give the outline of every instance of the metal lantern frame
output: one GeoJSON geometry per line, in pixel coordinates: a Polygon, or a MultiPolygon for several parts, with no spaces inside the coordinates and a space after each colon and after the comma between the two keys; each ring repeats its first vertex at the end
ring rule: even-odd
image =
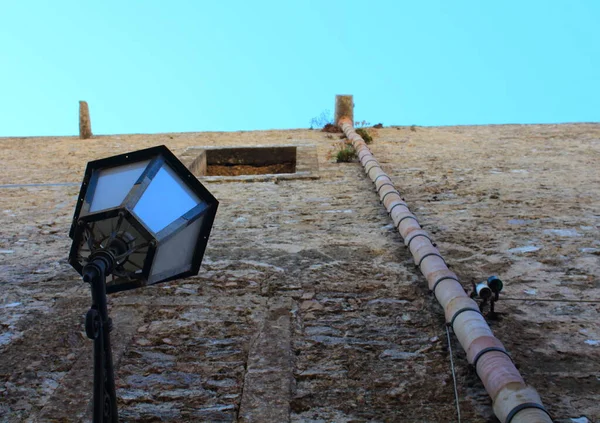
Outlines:
{"type": "MultiPolygon", "coordinates": [[[[127,272],[119,261],[113,272],[112,281],[107,281],[106,292],[112,293],[196,275],[199,270],[216,213],[218,201],[193,175],[166,146],[162,145],[89,162],[87,166],[81,187],[69,235],[73,240],[69,256],[69,263],[81,274],[85,265],[85,258],[81,257],[81,249],[87,249],[91,253],[94,248],[86,237],[96,224],[113,218],[117,232],[122,225],[128,225],[145,241],[133,251],[126,251],[132,254],[144,254],[143,263],[137,263],[135,271],[127,272]],[[179,178],[201,201],[193,208],[157,232],[152,231],[134,211],[134,209],[164,164],[169,166],[179,178]],[[150,161],[119,205],[96,212],[90,211],[102,170],[136,163],[150,161]],[[191,263],[180,266],[157,275],[150,275],[157,251],[160,247],[200,218],[204,218],[195,247],[191,263]]],[[[105,238],[115,238],[114,231],[105,238]]],[[[124,257],[125,263],[130,258],[124,257]]]]}

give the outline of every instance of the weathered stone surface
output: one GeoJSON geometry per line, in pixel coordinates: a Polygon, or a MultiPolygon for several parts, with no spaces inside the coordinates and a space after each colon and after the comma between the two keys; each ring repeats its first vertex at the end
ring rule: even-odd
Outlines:
{"type": "MultiPolygon", "coordinates": [[[[85,342],[88,350],[80,356],[67,373],[61,379],[61,383],[55,385],[51,396],[40,413],[40,419],[49,421],[74,420],[84,421],[90,415],[93,386],[93,379],[89,376],[93,373],[92,350],[91,350],[93,342],[85,338],[85,342]]],[[[116,329],[112,333],[113,360],[115,367],[118,367],[133,334],[138,326],[143,320],[143,316],[138,309],[124,308],[111,315],[116,329]]]]}
{"type": "Polygon", "coordinates": [[[291,315],[292,303],[290,298],[271,299],[259,333],[253,341],[249,351],[242,398],[238,418],[239,422],[281,423],[289,420],[293,375],[293,365],[291,349],[291,315]]]}
{"type": "MultiPolygon", "coordinates": [[[[0,255],[0,422],[40,421],[49,410],[63,408],[68,420],[78,421],[91,396],[91,371],[85,375],[84,359],[91,356],[91,345],[82,333],[83,316],[89,305],[89,291],[65,261],[70,243],[67,233],[86,161],[164,143],[177,154],[197,145],[268,145],[306,143],[317,145],[321,180],[208,183],[221,204],[199,276],[110,297],[112,318],[133,313],[131,338],[123,337],[124,351],[117,366],[117,391],[122,421],[235,421],[241,416],[246,380],[254,380],[268,394],[286,391],[285,384],[248,371],[257,338],[274,303],[289,300],[291,375],[288,419],[293,422],[450,421],[455,415],[443,316],[359,165],[331,163],[326,156],[334,141],[314,130],[233,133],[131,135],[97,137],[83,150],[77,137],[61,138],[0,139],[0,249],[13,252],[0,255]],[[69,392],[68,402],[58,400],[64,390],[69,392]],[[303,302],[320,306],[302,310],[303,302]]],[[[597,305],[533,301],[537,298],[600,299],[600,268],[594,248],[600,248],[598,160],[600,156],[600,124],[425,128],[382,128],[371,147],[466,288],[469,283],[497,273],[506,283],[498,308],[503,317],[491,327],[507,347],[526,378],[538,390],[552,414],[560,420],[585,415],[592,421],[599,420],[597,371],[600,349],[586,341],[600,340],[597,305]],[[511,249],[532,245],[540,249],[515,254],[511,249]],[[527,297],[528,301],[508,301],[502,297],[527,297]]],[[[491,416],[490,400],[456,344],[454,346],[463,421],[486,422],[491,416]]],[[[115,338],[129,322],[115,322],[115,338]]]]}

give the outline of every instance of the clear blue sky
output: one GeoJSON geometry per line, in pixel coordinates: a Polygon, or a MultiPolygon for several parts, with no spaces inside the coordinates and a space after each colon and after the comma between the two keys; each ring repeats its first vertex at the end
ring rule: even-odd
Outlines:
{"type": "Polygon", "coordinates": [[[250,1],[186,0],[54,1],[2,0],[0,10],[0,136],[77,135],[78,100],[89,101],[94,134],[246,130],[308,127],[310,119],[333,107],[335,94],[354,94],[356,119],[389,125],[434,125],[600,121],[600,0],[439,1],[338,1],[328,0],[250,1]]]}

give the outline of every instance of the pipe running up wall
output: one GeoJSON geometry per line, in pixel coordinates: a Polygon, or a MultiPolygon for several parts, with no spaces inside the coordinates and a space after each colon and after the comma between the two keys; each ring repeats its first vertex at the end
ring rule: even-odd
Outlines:
{"type": "Polygon", "coordinates": [[[446,320],[453,330],[467,355],[468,362],[474,366],[486,390],[492,399],[494,412],[502,423],[553,423],[545,409],[538,394],[533,387],[527,386],[502,344],[494,335],[479,310],[477,303],[468,296],[460,283],[456,274],[449,270],[439,251],[433,244],[427,232],[423,230],[395,187],[391,179],[382,169],[363,139],[355,132],[352,120],[343,116],[337,123],[351,142],[366,173],[374,183],[381,200],[413,256],[415,262],[428,281],[428,285],[445,311],[446,320]]]}

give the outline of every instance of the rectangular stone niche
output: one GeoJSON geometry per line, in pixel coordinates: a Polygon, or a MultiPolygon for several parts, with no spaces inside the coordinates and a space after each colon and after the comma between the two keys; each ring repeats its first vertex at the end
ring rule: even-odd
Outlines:
{"type": "Polygon", "coordinates": [[[315,145],[285,145],[281,146],[255,146],[233,147],[189,147],[181,157],[183,161],[194,175],[208,181],[221,181],[225,180],[238,181],[255,181],[281,179],[318,178],[318,162],[316,149],[315,145]]]}

